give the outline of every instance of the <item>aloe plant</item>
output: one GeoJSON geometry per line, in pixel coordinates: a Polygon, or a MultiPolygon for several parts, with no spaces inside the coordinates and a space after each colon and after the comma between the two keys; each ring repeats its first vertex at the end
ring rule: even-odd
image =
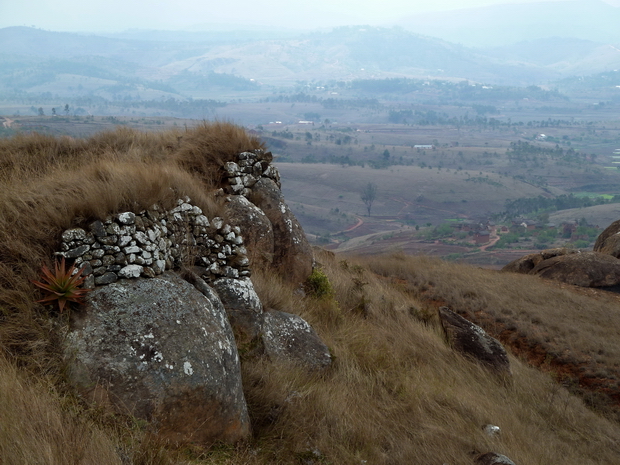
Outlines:
{"type": "Polygon", "coordinates": [[[64,256],[63,257],[60,263],[56,261],[53,273],[45,264],[41,269],[42,277],[42,281],[31,281],[48,294],[44,298],[37,301],[46,304],[52,304],[57,301],[60,313],[62,313],[68,301],[78,304],[83,303],[82,298],[92,289],[83,288],[79,288],[86,278],[81,276],[83,269],[76,271],[74,264],[67,270],[64,256]]]}

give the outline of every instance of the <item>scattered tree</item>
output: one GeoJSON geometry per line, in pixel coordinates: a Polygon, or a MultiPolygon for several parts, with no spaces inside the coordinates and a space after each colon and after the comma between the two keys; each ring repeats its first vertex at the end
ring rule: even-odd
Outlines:
{"type": "Polygon", "coordinates": [[[368,216],[370,216],[372,205],[376,198],[377,186],[373,183],[369,182],[362,190],[361,195],[361,199],[364,203],[366,207],[368,212],[368,216]]]}

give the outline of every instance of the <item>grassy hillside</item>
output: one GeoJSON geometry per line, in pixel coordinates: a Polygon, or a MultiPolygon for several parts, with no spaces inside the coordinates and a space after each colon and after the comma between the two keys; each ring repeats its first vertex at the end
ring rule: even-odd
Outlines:
{"type": "MultiPolygon", "coordinates": [[[[249,357],[242,359],[243,382],[253,429],[252,438],[246,443],[231,446],[195,444],[176,450],[151,438],[144,423],[91,408],[74,395],[64,379],[58,339],[68,321],[35,302],[38,297],[31,279],[37,279],[42,264],[50,264],[62,230],[124,209],[141,209],[156,202],[164,204],[186,194],[211,216],[221,211],[218,202],[211,197],[214,168],[234,152],[258,147],[261,143],[230,124],[205,124],[195,129],[149,134],[123,129],[82,140],[25,134],[0,141],[0,282],[0,460],[2,464],[267,464],[472,464],[478,454],[493,451],[504,454],[519,464],[570,464],[616,464],[620,459],[620,424],[615,413],[618,401],[603,394],[617,388],[619,301],[603,292],[583,292],[567,287],[558,287],[529,276],[515,276],[418,257],[401,255],[365,260],[317,250],[317,260],[334,291],[322,296],[300,293],[275,275],[256,268],[252,279],[266,308],[297,313],[313,325],[334,356],[334,365],[326,372],[312,373],[295,366],[249,357]],[[476,320],[516,350],[511,357],[512,379],[498,378],[474,362],[456,354],[446,342],[436,315],[436,306],[443,304],[476,320]],[[498,425],[502,432],[498,438],[488,437],[481,428],[486,424],[498,425]],[[587,388],[586,380],[608,379],[601,392],[587,388]]],[[[316,192],[328,189],[317,181],[331,177],[315,171],[316,192]]]]}
{"type": "Polygon", "coordinates": [[[602,227],[606,227],[613,222],[620,218],[620,205],[616,204],[609,204],[607,205],[598,205],[590,207],[564,210],[550,214],[549,220],[558,224],[560,224],[564,221],[573,221],[585,218],[588,223],[599,225],[602,227]]]}

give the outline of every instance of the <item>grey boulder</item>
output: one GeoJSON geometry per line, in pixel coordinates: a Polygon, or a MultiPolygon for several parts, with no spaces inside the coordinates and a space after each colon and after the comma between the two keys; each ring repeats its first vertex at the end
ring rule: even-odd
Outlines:
{"type": "Polygon", "coordinates": [[[610,255],[616,258],[620,258],[620,220],[617,220],[605,229],[598,237],[593,247],[593,251],[610,255]]]}
{"type": "Polygon", "coordinates": [[[569,255],[571,254],[578,253],[578,251],[574,249],[562,248],[556,248],[552,249],[547,249],[537,253],[529,254],[512,261],[503,267],[502,271],[514,272],[526,274],[530,273],[540,262],[559,256],[569,255]]]}
{"type": "Polygon", "coordinates": [[[297,363],[312,369],[322,369],[331,365],[332,359],[328,347],[324,344],[310,325],[299,316],[274,310],[270,310],[263,313],[262,338],[265,355],[273,360],[297,363]]]}
{"type": "Polygon", "coordinates": [[[487,334],[483,329],[452,311],[446,307],[440,307],[439,312],[440,320],[448,341],[454,349],[464,355],[474,359],[496,372],[502,374],[510,374],[511,371],[508,357],[504,348],[499,341],[487,334]]]}
{"type": "Polygon", "coordinates": [[[255,185],[252,190],[252,194],[249,200],[255,205],[262,210],[270,221],[273,229],[274,241],[274,257],[273,264],[281,273],[284,278],[291,282],[298,283],[304,282],[312,272],[313,256],[311,247],[300,224],[287,205],[281,192],[277,185],[273,180],[263,177],[255,185]]]}
{"type": "Polygon", "coordinates": [[[241,227],[244,244],[248,251],[248,255],[251,261],[253,268],[265,268],[271,266],[274,258],[274,236],[272,224],[269,219],[262,210],[250,202],[246,197],[239,195],[231,195],[225,204],[227,220],[231,226],[236,226],[241,227]]]}
{"type": "Polygon", "coordinates": [[[121,280],[89,293],[84,311],[74,314],[71,328],[67,335],[65,348],[70,380],[80,393],[92,402],[101,404],[117,412],[129,414],[148,421],[156,434],[164,440],[179,444],[188,442],[209,443],[216,441],[233,442],[246,438],[250,432],[248,412],[242,389],[239,360],[232,332],[221,303],[214,303],[174,273],[169,272],[151,279],[121,280]]]}
{"type": "Polygon", "coordinates": [[[539,263],[530,271],[530,274],[536,275],[544,278],[551,279],[578,286],[585,287],[610,287],[620,284],[620,260],[612,256],[597,252],[583,252],[575,254],[554,257],[539,263]]]}
{"type": "MultiPolygon", "coordinates": [[[[260,300],[254,289],[252,281],[248,278],[219,278],[212,283],[212,286],[215,290],[220,298],[225,309],[232,327],[238,337],[244,342],[253,340],[260,335],[261,329],[263,308],[260,300]]],[[[237,341],[238,345],[242,341],[237,341]]]]}

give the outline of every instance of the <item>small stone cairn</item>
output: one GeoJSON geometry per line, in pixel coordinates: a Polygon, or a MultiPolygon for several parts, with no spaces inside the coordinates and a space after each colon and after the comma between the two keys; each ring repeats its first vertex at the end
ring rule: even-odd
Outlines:
{"type": "Polygon", "coordinates": [[[231,227],[218,217],[209,220],[198,206],[192,205],[189,198],[178,200],[177,206],[169,211],[164,211],[157,205],[139,213],[124,212],[90,224],[88,230],[77,228],[66,230],[62,235],[61,251],[55,254],[73,260],[76,267],[84,270],[83,275],[87,277],[85,287],[91,288],[112,283],[121,278],[153,277],[161,274],[166,270],[178,268],[183,265],[204,267],[206,271],[203,277],[209,282],[221,277],[237,278],[250,277],[249,262],[239,227],[231,227]]]}

